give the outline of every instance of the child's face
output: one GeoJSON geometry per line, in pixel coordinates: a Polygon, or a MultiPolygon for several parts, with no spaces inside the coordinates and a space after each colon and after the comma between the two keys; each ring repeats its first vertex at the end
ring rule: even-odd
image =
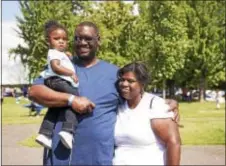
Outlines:
{"type": "Polygon", "coordinates": [[[55,49],[59,51],[65,51],[67,47],[67,44],[68,40],[66,32],[62,29],[57,29],[53,31],[52,31],[49,36],[49,43],[50,47],[55,49]]]}

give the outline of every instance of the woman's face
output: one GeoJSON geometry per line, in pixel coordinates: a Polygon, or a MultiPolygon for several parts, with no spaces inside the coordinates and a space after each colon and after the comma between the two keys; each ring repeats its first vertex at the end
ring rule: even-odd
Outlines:
{"type": "Polygon", "coordinates": [[[134,72],[128,72],[124,74],[119,78],[119,89],[121,96],[127,100],[136,100],[137,98],[141,98],[141,94],[143,87],[143,85],[138,81],[134,72]]]}

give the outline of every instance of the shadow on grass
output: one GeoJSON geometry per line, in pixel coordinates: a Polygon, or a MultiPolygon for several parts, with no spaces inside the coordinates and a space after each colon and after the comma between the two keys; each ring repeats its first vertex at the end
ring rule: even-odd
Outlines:
{"type": "Polygon", "coordinates": [[[36,115],[37,114],[25,115],[20,115],[20,117],[31,117],[44,116],[45,114],[43,112],[42,114],[36,115]]]}

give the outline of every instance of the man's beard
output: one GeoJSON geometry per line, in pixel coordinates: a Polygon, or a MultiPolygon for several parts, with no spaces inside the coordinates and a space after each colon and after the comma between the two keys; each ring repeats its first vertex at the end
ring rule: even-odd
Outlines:
{"type": "Polygon", "coordinates": [[[79,59],[83,61],[88,61],[86,62],[91,61],[95,58],[96,54],[96,52],[90,52],[90,54],[86,56],[82,56],[78,54],[77,55],[79,59]]]}

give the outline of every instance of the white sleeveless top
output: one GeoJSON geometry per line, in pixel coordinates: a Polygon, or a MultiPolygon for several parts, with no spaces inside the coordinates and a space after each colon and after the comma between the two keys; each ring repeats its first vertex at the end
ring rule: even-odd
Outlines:
{"type": "Polygon", "coordinates": [[[115,127],[115,145],[116,147],[113,161],[113,165],[165,165],[165,156],[164,158],[165,147],[163,143],[156,137],[151,127],[150,120],[156,118],[173,118],[173,112],[168,112],[169,106],[165,104],[165,100],[159,97],[145,92],[140,102],[135,109],[131,109],[128,107],[127,102],[120,106],[118,110],[117,119],[115,127]],[[155,97],[152,103],[152,107],[150,110],[150,102],[153,97],[155,97]]]}

